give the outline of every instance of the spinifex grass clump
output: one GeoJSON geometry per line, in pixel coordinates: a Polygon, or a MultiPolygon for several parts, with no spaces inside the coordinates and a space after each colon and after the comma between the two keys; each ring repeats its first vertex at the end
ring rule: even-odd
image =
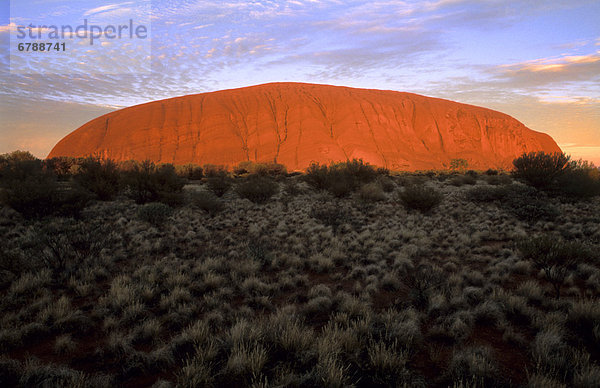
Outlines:
{"type": "Polygon", "coordinates": [[[159,202],[145,204],[140,207],[137,212],[138,216],[141,220],[145,221],[155,226],[160,226],[164,224],[168,217],[170,217],[174,210],[167,205],[159,202]]]}
{"type": "Polygon", "coordinates": [[[382,185],[378,182],[373,182],[364,185],[360,188],[359,192],[359,196],[361,200],[368,202],[373,202],[382,201],[386,199],[386,195],[385,194],[382,185]]]}
{"type": "Polygon", "coordinates": [[[315,205],[311,210],[310,215],[325,225],[330,226],[335,234],[344,223],[350,222],[351,217],[351,213],[349,209],[341,205],[337,202],[334,203],[326,202],[315,205]]]}

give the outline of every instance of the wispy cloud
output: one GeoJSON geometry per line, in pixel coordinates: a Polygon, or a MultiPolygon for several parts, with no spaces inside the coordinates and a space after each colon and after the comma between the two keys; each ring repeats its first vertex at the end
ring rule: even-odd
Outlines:
{"type": "Polygon", "coordinates": [[[536,59],[518,63],[501,65],[492,70],[496,81],[503,83],[506,87],[525,88],[549,88],[558,86],[568,87],[570,83],[577,82],[580,84],[579,90],[590,88],[592,93],[595,89],[596,97],[600,94],[598,87],[600,83],[600,51],[594,53],[579,55],[566,55],[557,57],[536,59]]]}
{"type": "Polygon", "coordinates": [[[86,11],[83,15],[85,16],[89,16],[107,12],[117,10],[122,7],[134,4],[133,2],[126,2],[122,3],[110,4],[94,8],[86,11]]]}

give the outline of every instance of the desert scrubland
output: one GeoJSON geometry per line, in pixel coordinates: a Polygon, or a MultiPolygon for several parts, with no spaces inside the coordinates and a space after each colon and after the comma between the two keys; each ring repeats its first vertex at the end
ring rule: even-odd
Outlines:
{"type": "Polygon", "coordinates": [[[462,170],[415,173],[388,172],[355,161],[331,166],[313,166],[305,173],[286,173],[281,166],[246,165],[228,173],[214,166],[175,168],[144,163],[121,166],[98,160],[41,162],[16,153],[3,156],[0,219],[0,386],[306,387],[377,386],[422,387],[593,387],[600,386],[600,202],[597,169],[581,163],[559,164],[556,175],[528,169],[537,159],[522,159],[521,174],[492,170],[475,172],[462,170]]]}

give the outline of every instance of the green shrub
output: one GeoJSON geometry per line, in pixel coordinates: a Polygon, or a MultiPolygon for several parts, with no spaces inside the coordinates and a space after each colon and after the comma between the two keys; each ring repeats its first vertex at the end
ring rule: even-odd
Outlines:
{"type": "Polygon", "coordinates": [[[160,226],[164,224],[166,220],[170,217],[173,211],[171,207],[163,203],[157,202],[147,203],[141,206],[137,210],[137,214],[138,218],[155,226],[160,226]]]}
{"type": "Polygon", "coordinates": [[[490,168],[484,172],[485,175],[492,176],[497,176],[499,174],[498,170],[490,168]]]}
{"type": "Polygon", "coordinates": [[[241,198],[245,198],[257,203],[265,203],[274,195],[278,192],[278,184],[273,179],[266,176],[256,175],[251,175],[244,181],[236,186],[236,192],[241,198]]]}
{"type": "Polygon", "coordinates": [[[399,193],[399,200],[406,209],[412,209],[427,213],[440,204],[443,198],[442,194],[433,188],[428,187],[424,185],[411,185],[406,187],[403,191],[399,193]]]}
{"type": "Polygon", "coordinates": [[[198,192],[189,193],[191,205],[205,211],[210,215],[214,215],[219,212],[223,209],[223,205],[221,201],[212,193],[207,191],[202,191],[198,192]]]}
{"type": "Polygon", "coordinates": [[[80,186],[96,195],[99,200],[106,201],[113,200],[119,192],[121,185],[121,174],[117,167],[116,163],[110,160],[102,160],[97,158],[89,157],[79,163],[79,168],[75,176],[75,180],[80,186]]]}
{"type": "Polygon", "coordinates": [[[175,168],[169,164],[165,164],[158,167],[153,163],[149,161],[135,164],[132,169],[126,173],[125,178],[126,184],[128,188],[128,195],[140,204],[159,201],[174,205],[177,205],[183,202],[183,197],[182,190],[185,183],[175,172],[175,168]]]}
{"type": "Polygon", "coordinates": [[[539,189],[547,189],[557,181],[555,180],[571,168],[570,157],[562,153],[558,153],[548,154],[544,152],[532,152],[524,154],[513,161],[514,169],[512,173],[515,178],[519,179],[532,186],[539,189]]]}

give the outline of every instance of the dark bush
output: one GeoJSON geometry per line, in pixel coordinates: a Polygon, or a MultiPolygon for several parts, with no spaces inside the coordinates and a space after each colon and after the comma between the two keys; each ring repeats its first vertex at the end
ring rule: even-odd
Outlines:
{"type": "Polygon", "coordinates": [[[88,260],[96,260],[102,249],[112,242],[108,227],[94,222],[72,222],[64,220],[59,220],[44,225],[40,228],[35,230],[36,238],[35,243],[25,249],[34,257],[39,258],[44,267],[51,269],[55,277],[62,279],[68,279],[71,273],[81,266],[86,265],[88,260]]]}
{"type": "Polygon", "coordinates": [[[219,212],[223,209],[223,204],[212,192],[204,191],[198,192],[193,192],[189,194],[190,200],[191,205],[205,211],[212,216],[219,212]]]}
{"type": "MultiPolygon", "coordinates": [[[[28,151],[22,151],[19,150],[8,153],[2,154],[0,156],[0,172],[4,170],[5,168],[18,163],[28,161],[38,161],[38,159],[28,151]]],[[[0,174],[0,178],[2,177],[0,174]]]]}
{"type": "Polygon", "coordinates": [[[203,167],[203,172],[205,177],[209,178],[214,177],[228,176],[228,170],[226,166],[217,165],[209,164],[205,164],[203,167]]]}
{"type": "Polygon", "coordinates": [[[274,195],[278,192],[278,184],[273,179],[266,176],[256,175],[251,175],[244,181],[236,186],[236,192],[241,198],[245,198],[257,203],[265,203],[274,195]]]}
{"type": "Polygon", "coordinates": [[[555,219],[560,213],[559,209],[550,203],[546,195],[532,188],[526,186],[512,185],[508,187],[509,192],[505,199],[501,202],[501,206],[514,215],[519,219],[523,221],[534,222],[540,220],[550,221],[555,219]]]}
{"type": "Polygon", "coordinates": [[[557,178],[562,175],[571,168],[570,157],[562,153],[558,153],[548,154],[544,152],[532,152],[523,155],[513,161],[514,169],[512,173],[514,177],[538,189],[547,189],[555,183],[557,178]]]}
{"type": "Polygon", "coordinates": [[[337,170],[330,170],[328,177],[329,180],[327,190],[336,197],[340,198],[348,196],[355,188],[355,181],[352,176],[345,171],[341,169],[337,170]]]}
{"type": "Polygon", "coordinates": [[[507,175],[486,175],[484,179],[488,184],[497,186],[500,185],[508,185],[512,183],[513,182],[511,177],[507,175]]]}
{"type": "Polygon", "coordinates": [[[151,224],[155,226],[160,226],[164,224],[166,220],[170,217],[173,212],[172,208],[167,205],[163,203],[157,202],[147,203],[138,208],[137,213],[138,217],[142,220],[151,224]]]}
{"type": "Polygon", "coordinates": [[[282,177],[286,175],[287,171],[286,167],[282,164],[277,163],[273,162],[267,163],[257,163],[249,161],[245,161],[240,163],[235,167],[233,171],[235,175],[254,174],[275,177],[282,177]]]}
{"type": "Polygon", "coordinates": [[[394,191],[396,187],[396,185],[392,179],[388,176],[382,175],[377,178],[377,181],[381,186],[384,192],[389,193],[394,191]]]}
{"type": "Polygon", "coordinates": [[[495,176],[499,174],[498,170],[494,169],[490,169],[492,168],[489,169],[485,171],[485,175],[490,176],[495,176]]]}
{"type": "Polygon", "coordinates": [[[132,170],[127,172],[125,178],[126,184],[128,188],[128,195],[140,204],[157,201],[175,205],[181,204],[183,200],[182,190],[185,183],[182,178],[177,175],[173,166],[169,164],[165,164],[158,167],[153,163],[149,161],[144,161],[133,166],[132,170]]]}
{"type": "Polygon", "coordinates": [[[39,175],[20,180],[14,180],[9,183],[5,180],[0,191],[0,200],[27,218],[37,218],[54,214],[58,203],[58,187],[57,182],[48,176],[42,175],[39,175]]]}
{"type": "Polygon", "coordinates": [[[311,216],[327,226],[331,226],[334,233],[336,233],[340,226],[351,221],[351,213],[349,209],[341,206],[338,202],[333,203],[325,202],[313,206],[310,212],[311,216]]]}
{"type": "Polygon", "coordinates": [[[506,198],[509,195],[510,191],[509,189],[503,186],[498,187],[488,186],[478,186],[470,189],[465,193],[466,198],[471,201],[480,203],[485,202],[490,202],[502,200],[506,198]]]}
{"type": "MultiPolygon", "coordinates": [[[[358,186],[363,183],[367,183],[371,182],[377,178],[378,174],[377,170],[372,166],[367,163],[364,163],[362,159],[354,159],[350,161],[334,164],[330,166],[330,169],[339,170],[345,172],[352,177],[355,182],[355,186],[358,186]]],[[[381,170],[385,174],[390,173],[386,170],[381,170]]]]}
{"type": "Polygon", "coordinates": [[[575,199],[582,199],[589,198],[600,195],[600,172],[592,166],[579,162],[572,163],[572,168],[557,178],[556,187],[554,191],[558,194],[565,197],[575,199]]]}
{"type": "Polygon", "coordinates": [[[119,192],[122,185],[121,174],[118,169],[117,164],[110,160],[103,160],[96,158],[90,157],[83,160],[79,163],[79,168],[74,178],[77,183],[85,189],[93,193],[99,200],[106,201],[113,200],[119,192]]]}
{"type": "Polygon", "coordinates": [[[362,186],[359,191],[359,196],[361,200],[368,202],[373,202],[385,200],[386,196],[382,187],[379,182],[371,182],[373,183],[368,183],[362,186]]]}
{"type": "Polygon", "coordinates": [[[477,178],[471,175],[466,174],[464,175],[459,175],[454,177],[450,180],[450,184],[455,186],[470,185],[475,185],[477,182],[477,178]]]}
{"type": "Polygon", "coordinates": [[[297,181],[292,179],[292,180],[289,179],[284,182],[284,192],[286,196],[291,197],[298,195],[303,193],[303,189],[298,185],[297,181]]]}
{"type": "Polygon", "coordinates": [[[311,164],[306,171],[305,180],[312,186],[320,190],[327,190],[337,197],[345,197],[366,183],[370,183],[376,179],[380,171],[382,175],[386,175],[390,172],[386,170],[378,170],[362,161],[354,159],[355,160],[337,163],[332,163],[329,167],[315,163],[311,164]]]}
{"type": "Polygon", "coordinates": [[[404,277],[404,281],[408,286],[410,290],[411,302],[416,308],[422,309],[427,308],[428,305],[430,292],[435,289],[439,289],[443,285],[444,281],[443,273],[437,268],[435,268],[428,264],[419,264],[416,269],[407,272],[404,277]]]}
{"type": "Polygon", "coordinates": [[[77,165],[77,159],[70,157],[53,157],[55,158],[46,159],[44,162],[46,168],[54,173],[59,181],[63,181],[68,180],[73,168],[77,165]]]}
{"type": "Polygon", "coordinates": [[[329,176],[329,170],[327,166],[316,163],[313,163],[307,168],[306,172],[305,179],[307,183],[317,189],[322,190],[327,189],[330,181],[329,176]]]}
{"type": "Polygon", "coordinates": [[[246,245],[247,249],[247,254],[249,258],[256,261],[261,264],[262,267],[265,268],[269,267],[273,261],[273,257],[265,243],[259,240],[249,240],[246,245]]]}
{"type": "Polygon", "coordinates": [[[190,180],[201,180],[204,176],[203,171],[204,171],[202,167],[198,165],[192,164],[187,164],[185,165],[180,165],[175,167],[177,175],[183,178],[190,180]]]}
{"type": "Polygon", "coordinates": [[[17,211],[27,218],[38,218],[55,215],[68,216],[77,216],[90,200],[90,196],[76,186],[72,187],[65,183],[60,184],[53,173],[43,167],[43,163],[39,160],[12,160],[4,164],[1,170],[0,201],[17,211]]]}
{"type": "Polygon", "coordinates": [[[517,243],[518,248],[522,254],[524,259],[531,260],[538,269],[543,270],[547,280],[552,283],[555,290],[556,299],[560,297],[560,289],[569,271],[575,268],[578,263],[590,261],[593,257],[593,253],[589,247],[577,241],[564,241],[551,235],[543,235],[538,237],[528,238],[522,240],[517,243]]]}
{"type": "Polygon", "coordinates": [[[207,178],[207,185],[210,191],[218,197],[222,197],[231,187],[233,183],[231,178],[225,174],[219,175],[214,175],[207,178]]]}
{"type": "Polygon", "coordinates": [[[59,187],[56,206],[54,214],[65,217],[71,217],[78,218],[81,212],[89,203],[93,199],[93,195],[87,191],[76,185],[72,185],[71,187],[62,185],[64,186],[59,187]]]}
{"type": "Polygon", "coordinates": [[[443,196],[442,194],[433,188],[428,187],[424,185],[409,185],[403,191],[399,193],[399,200],[406,209],[414,209],[426,213],[430,211],[441,203],[443,196]]]}

